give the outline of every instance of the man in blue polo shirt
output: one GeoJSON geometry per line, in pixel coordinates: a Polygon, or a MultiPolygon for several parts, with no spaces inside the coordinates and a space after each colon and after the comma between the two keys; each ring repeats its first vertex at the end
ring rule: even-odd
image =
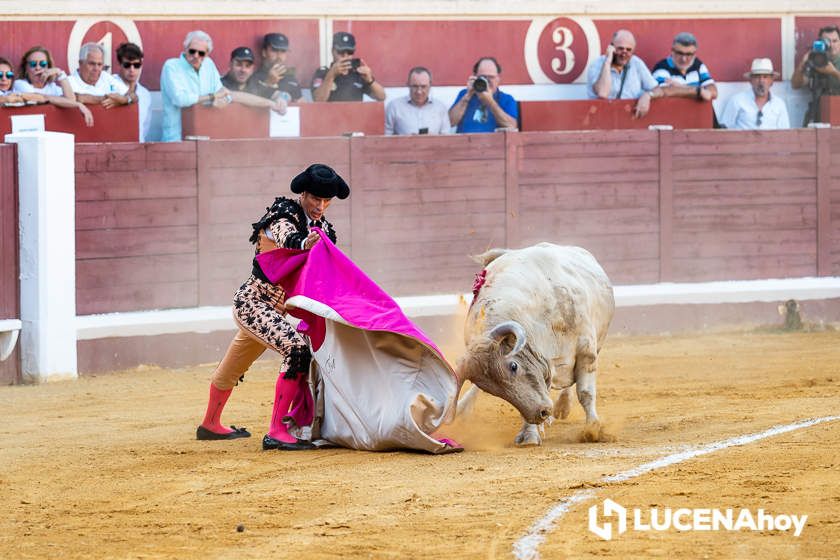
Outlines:
{"type": "Polygon", "coordinates": [[[473,74],[469,77],[466,89],[461,90],[449,111],[450,122],[457,126],[456,133],[472,133],[493,132],[499,129],[517,129],[518,108],[516,100],[510,95],[499,90],[501,67],[494,57],[481,57],[473,67],[473,74]]]}
{"type": "Polygon", "coordinates": [[[657,63],[653,68],[652,74],[662,88],[665,96],[676,97],[695,97],[703,100],[710,101],[716,98],[718,94],[716,86],[706,66],[696,55],[698,47],[697,41],[693,33],[683,32],[675,36],[673,41],[671,55],[657,63]]]}

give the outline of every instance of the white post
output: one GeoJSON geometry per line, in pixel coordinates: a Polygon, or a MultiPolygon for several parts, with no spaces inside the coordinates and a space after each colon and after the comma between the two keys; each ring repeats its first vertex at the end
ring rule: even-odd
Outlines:
{"type": "Polygon", "coordinates": [[[75,212],[74,135],[52,132],[22,132],[5,136],[5,142],[18,144],[19,186],[20,274],[21,363],[23,382],[34,383],[77,377],[75,282],[75,212]]]}

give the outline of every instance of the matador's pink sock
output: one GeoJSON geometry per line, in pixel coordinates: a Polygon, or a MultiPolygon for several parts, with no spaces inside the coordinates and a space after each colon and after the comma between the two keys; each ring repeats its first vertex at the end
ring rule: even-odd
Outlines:
{"type": "Polygon", "coordinates": [[[226,403],[233,389],[223,390],[219,389],[211,383],[210,386],[210,394],[206,413],[203,421],[201,425],[205,428],[215,433],[222,434],[227,434],[234,431],[222,425],[220,421],[220,417],[226,403]]]}
{"type": "Polygon", "coordinates": [[[288,415],[291,403],[296,394],[298,386],[298,380],[294,379],[284,379],[285,374],[281,372],[278,377],[275,389],[275,397],[270,427],[268,435],[277,440],[288,443],[294,443],[298,440],[289,433],[287,425],[283,423],[283,418],[288,415]]]}

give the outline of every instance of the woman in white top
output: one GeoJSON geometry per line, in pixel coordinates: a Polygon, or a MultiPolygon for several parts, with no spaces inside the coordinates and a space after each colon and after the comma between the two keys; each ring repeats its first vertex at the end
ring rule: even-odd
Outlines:
{"type": "Polygon", "coordinates": [[[25,102],[21,95],[12,91],[14,80],[14,73],[12,64],[7,59],[0,57],[0,104],[19,104],[25,102]]]}
{"type": "Polygon", "coordinates": [[[52,56],[46,48],[40,46],[36,46],[29,49],[22,57],[19,78],[14,83],[12,91],[21,94],[26,101],[45,102],[61,107],[78,109],[82,114],[88,127],[92,127],[94,123],[93,117],[89,109],[77,101],[69,82],[67,74],[62,70],[54,66],[52,56]]]}

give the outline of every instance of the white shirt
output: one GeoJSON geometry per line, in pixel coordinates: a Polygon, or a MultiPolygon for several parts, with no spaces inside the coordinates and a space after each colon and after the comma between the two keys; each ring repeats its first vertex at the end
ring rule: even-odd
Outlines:
{"type": "Polygon", "coordinates": [[[52,96],[58,96],[60,97],[64,95],[63,88],[54,82],[47,82],[43,88],[35,88],[31,83],[24,79],[16,79],[11,90],[16,93],[37,93],[52,96]]]}
{"type": "MultiPolygon", "coordinates": [[[[138,81],[135,90],[138,100],[139,130],[139,142],[145,142],[151,123],[151,96],[149,90],[143,86],[138,81]]],[[[129,88],[118,74],[113,74],[115,80],[129,88]]]]}
{"type": "Polygon", "coordinates": [[[429,98],[425,105],[418,107],[412,103],[409,95],[390,101],[386,107],[385,126],[385,135],[403,135],[418,134],[421,129],[426,129],[425,134],[450,134],[451,128],[448,113],[448,106],[435,98],[429,98]]]}
{"type": "Polygon", "coordinates": [[[111,93],[115,93],[123,95],[128,91],[128,87],[120,80],[116,80],[112,75],[106,72],[102,72],[99,79],[95,85],[91,85],[83,81],[77,70],[69,79],[73,91],[77,94],[86,94],[98,96],[102,96],[111,93]]]}
{"type": "Polygon", "coordinates": [[[730,97],[720,121],[721,124],[730,129],[745,129],[750,130],[761,129],[765,130],[774,129],[786,129],[790,128],[788,112],[785,102],[782,98],[771,93],[768,101],[760,110],[756,104],[754,94],[751,88],[730,97]]]}

